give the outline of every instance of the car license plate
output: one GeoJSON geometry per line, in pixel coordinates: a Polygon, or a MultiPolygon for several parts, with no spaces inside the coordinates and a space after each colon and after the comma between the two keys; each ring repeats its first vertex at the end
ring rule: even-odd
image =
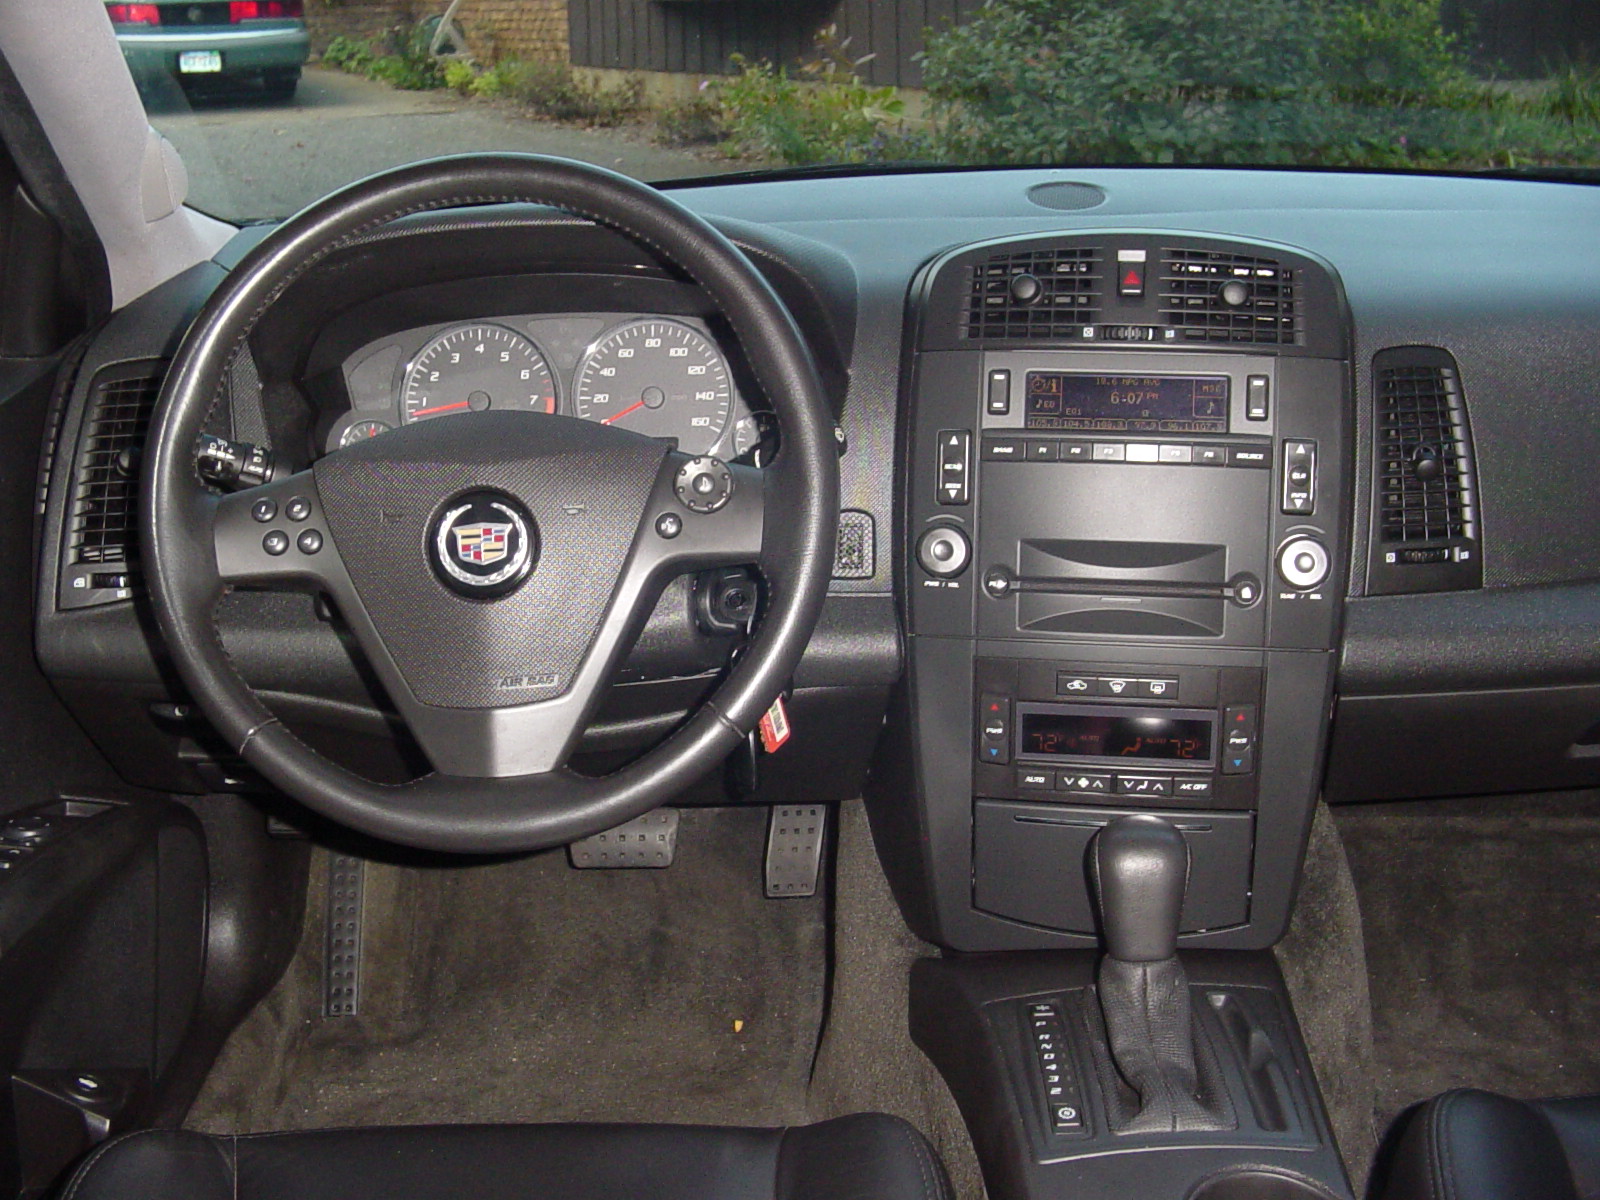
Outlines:
{"type": "Polygon", "coordinates": [[[222,55],[220,51],[212,50],[194,50],[180,52],[178,59],[178,68],[180,73],[189,74],[218,73],[222,72],[222,55]]]}

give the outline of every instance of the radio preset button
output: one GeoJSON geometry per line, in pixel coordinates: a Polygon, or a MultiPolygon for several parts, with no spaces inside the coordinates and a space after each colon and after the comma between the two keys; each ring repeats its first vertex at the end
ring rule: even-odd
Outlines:
{"type": "Polygon", "coordinates": [[[1204,466],[1223,466],[1227,465],[1228,448],[1223,446],[1194,446],[1193,450],[1192,459],[1193,464],[1204,466]]]}
{"type": "Polygon", "coordinates": [[[1096,462],[1119,462],[1126,461],[1127,455],[1127,448],[1125,444],[1119,443],[1093,443],[1093,457],[1096,462]]]}
{"type": "Polygon", "coordinates": [[[1172,444],[1161,444],[1159,448],[1159,461],[1163,463],[1175,463],[1188,464],[1193,461],[1194,448],[1188,445],[1172,444]]]}
{"type": "Polygon", "coordinates": [[[1157,445],[1149,443],[1129,443],[1126,447],[1126,461],[1131,462],[1154,463],[1158,461],[1159,449],[1157,445]]]}
{"type": "Polygon", "coordinates": [[[1062,441],[1059,445],[1059,460],[1064,461],[1091,461],[1093,457],[1093,444],[1089,442],[1077,441],[1062,441]]]}
{"type": "Polygon", "coordinates": [[[1028,461],[1040,461],[1053,462],[1058,460],[1058,444],[1055,440],[1035,439],[1026,442],[1026,457],[1028,461]]]}

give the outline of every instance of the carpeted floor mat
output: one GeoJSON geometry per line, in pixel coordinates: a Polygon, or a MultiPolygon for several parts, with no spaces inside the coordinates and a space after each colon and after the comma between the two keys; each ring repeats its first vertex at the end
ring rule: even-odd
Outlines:
{"type": "Polygon", "coordinates": [[[908,1039],[905,996],[910,962],[931,950],[906,930],[877,862],[862,804],[840,806],[832,895],[772,901],[762,895],[766,809],[682,810],[677,862],[668,870],[573,871],[561,851],[490,865],[431,869],[367,864],[361,1013],[355,1017],[322,1016],[322,962],[328,858],[318,851],[299,951],[284,979],[233,1034],[188,1117],[188,1126],[218,1134],[383,1123],[605,1120],[776,1126],[866,1110],[902,1114],[930,1137],[948,1166],[960,1200],[982,1200],[983,1189],[970,1139],[942,1079],[908,1039]]]}
{"type": "Polygon", "coordinates": [[[1600,793],[1583,792],[1339,807],[1334,814],[1351,866],[1363,917],[1372,995],[1380,1129],[1410,1103],[1455,1086],[1479,1086],[1526,1098],[1600,1091],[1600,793]]]}
{"type": "Polygon", "coordinates": [[[806,1088],[824,1008],[827,944],[823,898],[769,901],[761,893],[766,810],[684,810],[677,863],[668,870],[574,871],[561,851],[488,865],[434,869],[368,864],[361,1013],[354,1017],[323,1018],[320,993],[326,859],[319,851],[301,949],[283,981],[234,1034],[189,1116],[191,1127],[220,1132],[413,1122],[623,1120],[772,1125],[806,1120],[806,1088]]]}

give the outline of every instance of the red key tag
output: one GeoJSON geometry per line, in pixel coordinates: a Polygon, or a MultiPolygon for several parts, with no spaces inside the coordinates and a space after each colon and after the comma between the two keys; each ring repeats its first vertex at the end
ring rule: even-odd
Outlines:
{"type": "Polygon", "coordinates": [[[792,734],[782,694],[780,695],[759,722],[759,735],[764,750],[768,753],[774,753],[785,744],[792,734]]]}

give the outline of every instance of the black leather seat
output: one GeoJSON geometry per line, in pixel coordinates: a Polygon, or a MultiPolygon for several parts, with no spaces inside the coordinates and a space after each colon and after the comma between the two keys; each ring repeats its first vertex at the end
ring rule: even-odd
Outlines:
{"type": "Polygon", "coordinates": [[[655,1125],[475,1125],[372,1128],[221,1137],[178,1130],[144,1131],[123,1136],[99,1148],[70,1179],[61,1200],[710,1200],[952,1200],[944,1168],[922,1135],[900,1118],[865,1113],[803,1127],[756,1129],[655,1125]]]}
{"type": "Polygon", "coordinates": [[[1525,1102],[1483,1091],[1466,1089],[1446,1093],[1422,1105],[1412,1116],[1396,1147],[1384,1193],[1385,1200],[1593,1200],[1600,1197],[1600,1096],[1525,1102]]]}

